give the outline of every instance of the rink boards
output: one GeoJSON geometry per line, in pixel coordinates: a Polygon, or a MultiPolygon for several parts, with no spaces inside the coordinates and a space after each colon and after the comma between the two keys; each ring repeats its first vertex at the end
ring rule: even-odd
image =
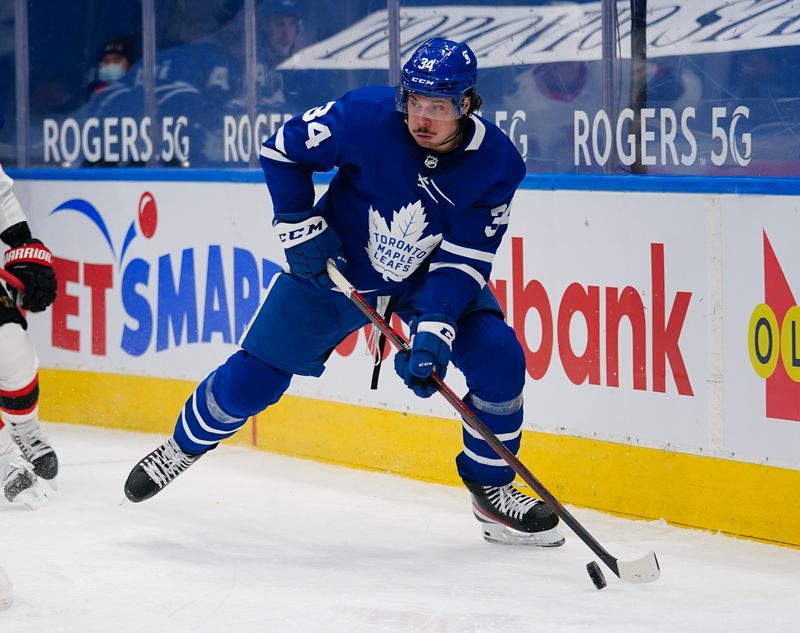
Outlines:
{"type": "MultiPolygon", "coordinates": [[[[800,491],[800,311],[794,293],[800,289],[800,256],[793,239],[800,231],[800,191],[770,188],[767,181],[753,181],[745,194],[717,178],[715,193],[704,193],[709,182],[690,179],[528,178],[514,201],[508,233],[494,264],[492,285],[526,351],[528,372],[523,460],[555,494],[568,503],[800,546],[800,519],[791,504],[800,491]]],[[[169,433],[180,405],[199,379],[229,355],[283,258],[270,226],[270,199],[258,175],[248,173],[211,172],[195,175],[144,170],[120,170],[62,180],[64,172],[31,171],[17,177],[16,191],[36,232],[56,254],[61,293],[52,311],[30,318],[42,365],[43,415],[47,419],[169,433]]],[[[366,332],[361,331],[340,344],[321,379],[295,378],[287,397],[241,431],[237,440],[284,453],[455,484],[453,458],[460,444],[460,424],[443,399],[415,400],[386,364],[378,391],[369,390],[372,364],[366,353],[366,332]]],[[[464,392],[463,380],[453,371],[447,377],[457,392],[464,392]]]]}

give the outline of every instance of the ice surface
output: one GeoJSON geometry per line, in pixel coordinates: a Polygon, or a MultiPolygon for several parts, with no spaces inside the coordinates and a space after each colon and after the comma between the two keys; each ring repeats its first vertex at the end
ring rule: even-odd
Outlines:
{"type": "Polygon", "coordinates": [[[545,633],[677,633],[794,632],[800,630],[800,551],[669,526],[659,522],[632,521],[571,507],[575,515],[614,556],[632,560],[654,549],[662,566],[661,579],[646,585],[623,584],[603,567],[609,586],[596,591],[584,567],[594,555],[568,530],[566,546],[549,550],[485,544],[470,511],[466,490],[297,460],[241,447],[222,447],[202,459],[154,499],[140,504],[123,503],[123,480],[136,461],[162,441],[157,436],[49,423],[46,428],[63,464],[58,489],[45,507],[35,512],[0,505],[0,564],[15,583],[15,603],[0,615],[0,633],[395,633],[545,633]]]}

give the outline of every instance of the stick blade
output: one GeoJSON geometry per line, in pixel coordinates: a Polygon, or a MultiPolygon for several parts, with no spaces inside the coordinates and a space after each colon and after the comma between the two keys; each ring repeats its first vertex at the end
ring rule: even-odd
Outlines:
{"type": "Polygon", "coordinates": [[[660,576],[660,567],[655,553],[652,551],[640,558],[632,561],[617,561],[619,577],[623,582],[636,583],[646,583],[656,581],[660,576]]]}

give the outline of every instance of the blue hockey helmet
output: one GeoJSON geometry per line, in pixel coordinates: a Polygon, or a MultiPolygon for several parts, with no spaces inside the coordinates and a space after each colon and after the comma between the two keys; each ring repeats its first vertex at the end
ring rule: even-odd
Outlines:
{"type": "Polygon", "coordinates": [[[299,19],[300,15],[300,11],[298,6],[296,0],[267,0],[265,5],[270,15],[275,16],[283,16],[294,17],[299,19]]]}
{"type": "Polygon", "coordinates": [[[403,66],[397,98],[397,109],[407,113],[409,94],[417,94],[426,96],[450,99],[455,106],[456,116],[449,112],[447,118],[460,118],[465,95],[475,86],[477,79],[477,59],[467,44],[439,38],[432,38],[421,44],[403,66]]]}

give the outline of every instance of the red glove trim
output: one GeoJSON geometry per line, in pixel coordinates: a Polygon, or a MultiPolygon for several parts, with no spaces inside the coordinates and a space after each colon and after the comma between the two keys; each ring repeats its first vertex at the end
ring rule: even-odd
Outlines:
{"type": "Polygon", "coordinates": [[[16,247],[8,250],[5,255],[4,266],[7,268],[9,264],[26,263],[35,263],[40,265],[52,267],[52,253],[47,247],[41,244],[35,244],[33,245],[25,245],[16,247]]]}

